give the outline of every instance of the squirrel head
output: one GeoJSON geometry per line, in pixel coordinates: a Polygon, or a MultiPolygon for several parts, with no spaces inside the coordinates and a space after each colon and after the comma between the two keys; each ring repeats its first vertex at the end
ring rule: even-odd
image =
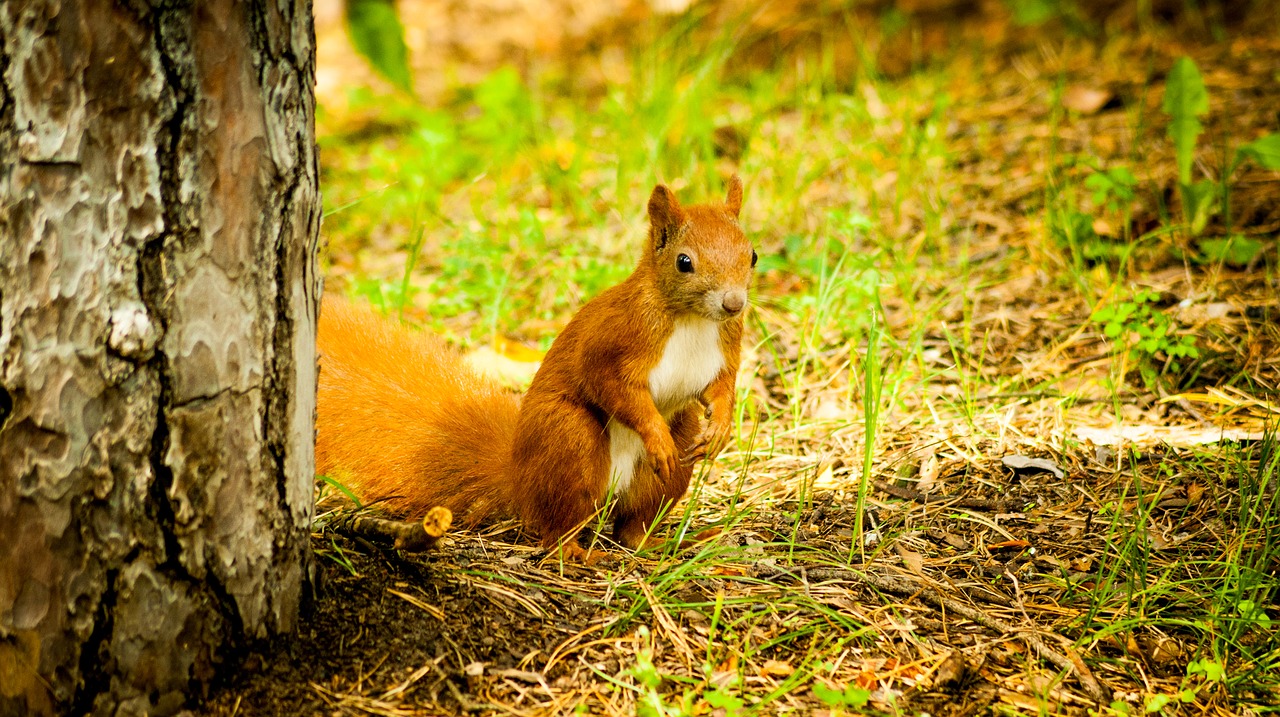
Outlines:
{"type": "Polygon", "coordinates": [[[716,321],[723,321],[741,315],[747,306],[747,292],[757,257],[737,220],[742,202],[743,184],[735,174],[728,182],[725,202],[682,207],[674,194],[667,186],[660,184],[655,187],[648,202],[650,228],[644,261],[654,273],[656,286],[673,313],[694,315],[716,321]]]}

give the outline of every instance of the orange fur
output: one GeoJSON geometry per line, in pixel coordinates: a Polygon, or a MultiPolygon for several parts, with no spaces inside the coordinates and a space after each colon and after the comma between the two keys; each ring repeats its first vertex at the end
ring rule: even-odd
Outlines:
{"type": "Polygon", "coordinates": [[[366,501],[378,501],[392,512],[419,517],[433,506],[444,505],[467,523],[510,512],[504,478],[518,410],[518,397],[476,374],[465,364],[461,356],[439,338],[399,326],[368,309],[329,298],[323,302],[318,337],[320,372],[318,388],[316,459],[318,472],[347,483],[366,501]]]}
{"type": "Polygon", "coordinates": [[[650,233],[641,261],[630,278],[585,304],[553,344],[522,402],[473,372],[438,338],[410,332],[366,310],[327,299],[322,308],[319,336],[321,369],[316,446],[318,470],[347,478],[365,500],[381,500],[393,511],[417,516],[440,504],[473,521],[498,513],[521,516],[549,548],[562,542],[565,555],[589,559],[573,540],[579,527],[604,505],[612,483],[619,488],[613,516],[615,538],[628,547],[640,546],[657,515],[686,492],[696,458],[714,458],[729,439],[747,290],[756,259],[736,220],[742,198],[741,183],[734,177],[724,204],[682,207],[666,186],[656,187],[649,201],[650,233]],[[611,446],[613,432],[621,431],[620,443],[611,446]]]}

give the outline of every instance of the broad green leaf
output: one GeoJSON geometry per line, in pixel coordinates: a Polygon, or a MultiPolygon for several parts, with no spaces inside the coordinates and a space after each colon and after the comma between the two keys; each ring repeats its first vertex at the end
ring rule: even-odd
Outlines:
{"type": "Polygon", "coordinates": [[[1192,234],[1197,235],[1203,231],[1209,220],[1218,211],[1221,192],[1221,187],[1218,183],[1211,181],[1203,181],[1181,186],[1186,207],[1189,211],[1189,216],[1192,234]]]}
{"type": "Polygon", "coordinates": [[[1052,19],[1060,13],[1056,3],[1052,0],[1007,0],[1015,23],[1022,26],[1038,26],[1052,19]]]}
{"type": "Polygon", "coordinates": [[[870,693],[867,689],[860,688],[855,685],[850,685],[846,687],[844,694],[844,701],[846,705],[858,708],[864,707],[868,702],[870,698],[870,693]]]}
{"type": "Polygon", "coordinates": [[[642,684],[654,690],[662,684],[662,678],[652,661],[651,657],[646,651],[641,651],[636,658],[636,663],[631,670],[631,674],[642,684]]]}
{"type": "Polygon", "coordinates": [[[1109,176],[1116,184],[1128,187],[1132,187],[1137,184],[1137,179],[1133,173],[1125,167],[1115,167],[1107,171],[1109,176]]]}
{"type": "Polygon", "coordinates": [[[412,93],[412,81],[408,61],[408,51],[404,38],[404,30],[399,20],[394,0],[346,0],[346,21],[348,33],[356,50],[367,59],[376,71],[395,86],[405,92],[412,93]]]}
{"type": "Polygon", "coordinates": [[[1154,713],[1161,712],[1171,701],[1171,697],[1164,694],[1155,694],[1148,697],[1146,708],[1147,713],[1154,713]]]}
{"type": "Polygon", "coordinates": [[[1203,674],[1207,680],[1214,681],[1222,681],[1225,677],[1225,670],[1223,665],[1217,661],[1206,658],[1206,659],[1190,662],[1186,671],[1189,675],[1198,674],[1203,674]]]}
{"type": "Polygon", "coordinates": [[[1215,262],[1220,262],[1235,266],[1244,266],[1253,261],[1261,252],[1263,248],[1263,243],[1255,239],[1239,235],[1234,235],[1230,237],[1219,239],[1204,239],[1199,242],[1199,247],[1207,260],[1215,262]]]}
{"type": "Polygon", "coordinates": [[[842,691],[831,688],[819,681],[812,682],[811,688],[814,695],[825,704],[832,707],[842,706],[844,702],[844,695],[842,691]]]}
{"type": "Polygon", "coordinates": [[[1087,188],[1095,190],[1107,190],[1111,188],[1112,184],[1110,178],[1103,173],[1095,173],[1085,178],[1084,184],[1087,188]]]}
{"type": "Polygon", "coordinates": [[[718,689],[704,694],[705,698],[708,704],[715,708],[723,708],[728,714],[734,714],[740,711],[745,705],[744,701],[729,692],[718,689]]]}
{"type": "Polygon", "coordinates": [[[1240,156],[1252,159],[1265,169],[1272,170],[1280,170],[1280,133],[1272,133],[1239,148],[1238,152],[1240,156]]]}
{"type": "Polygon", "coordinates": [[[1207,114],[1209,108],[1208,95],[1197,67],[1191,59],[1184,56],[1176,61],[1167,78],[1163,106],[1164,111],[1172,118],[1167,132],[1175,144],[1180,183],[1188,186],[1191,182],[1191,169],[1197,137],[1203,129],[1197,117],[1207,114]]]}

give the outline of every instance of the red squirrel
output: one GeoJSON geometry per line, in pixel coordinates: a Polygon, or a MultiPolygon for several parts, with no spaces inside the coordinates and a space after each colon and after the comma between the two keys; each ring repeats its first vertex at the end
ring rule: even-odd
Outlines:
{"type": "Polygon", "coordinates": [[[522,400],[471,370],[459,354],[436,337],[404,329],[368,310],[330,299],[323,303],[319,326],[320,368],[316,449],[317,470],[349,485],[366,501],[377,501],[393,512],[419,517],[433,506],[444,505],[468,523],[501,515],[520,517],[549,550],[560,545],[566,558],[591,559],[575,540],[580,530],[612,494],[614,538],[630,549],[640,547],[659,512],[685,494],[697,459],[716,457],[730,438],[745,311],[756,255],[738,223],[743,185],[736,175],[729,180],[725,202],[684,207],[666,185],[656,185],[648,201],[649,233],[641,259],[631,276],[583,305],[552,345],[522,400]]]}

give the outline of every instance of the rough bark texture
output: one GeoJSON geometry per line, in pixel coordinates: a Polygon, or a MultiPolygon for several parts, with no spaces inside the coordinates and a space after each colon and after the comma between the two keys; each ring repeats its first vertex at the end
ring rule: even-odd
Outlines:
{"type": "Polygon", "coordinates": [[[0,497],[0,714],[173,712],[245,643],[293,629],[313,570],[309,550],[315,374],[314,339],[319,281],[314,260],[320,214],[313,123],[314,41],[309,3],[221,0],[195,2],[17,1],[0,3],[0,497]]]}

